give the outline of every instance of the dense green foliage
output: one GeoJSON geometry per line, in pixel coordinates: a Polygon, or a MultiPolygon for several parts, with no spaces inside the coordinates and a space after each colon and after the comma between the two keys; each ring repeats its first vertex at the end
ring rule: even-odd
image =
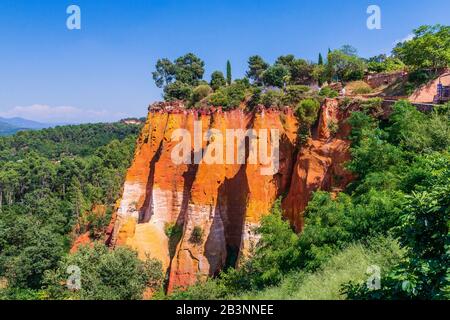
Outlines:
{"type": "Polygon", "coordinates": [[[214,92],[200,101],[194,90],[197,86],[207,84],[203,79],[204,69],[204,61],[192,54],[188,54],[173,61],[162,59],[158,60],[153,76],[157,86],[163,88],[165,100],[185,100],[187,108],[194,107],[220,106],[227,109],[240,107],[244,103],[249,110],[260,104],[269,107],[295,106],[301,99],[323,97],[337,97],[339,93],[329,87],[336,88],[341,84],[353,86],[348,93],[366,95],[374,91],[368,84],[363,82],[364,77],[372,73],[389,73],[403,70],[409,72],[408,81],[399,80],[386,88],[377,88],[385,91],[385,94],[398,96],[409,95],[421,85],[438,76],[438,68],[449,67],[450,55],[449,26],[435,26],[422,26],[414,31],[414,38],[398,44],[390,56],[382,54],[366,59],[360,56],[354,47],[347,45],[335,50],[329,50],[326,62],[320,53],[318,62],[314,63],[290,54],[279,56],[272,65],[258,55],[251,56],[248,60],[248,66],[245,78],[233,81],[231,73],[231,64],[227,60],[226,69],[226,78],[221,71],[213,71],[209,84],[214,92]],[[310,87],[304,93],[294,92],[290,89],[302,86],[310,87]],[[237,82],[246,84],[244,90],[241,85],[234,86],[237,82]],[[281,93],[273,93],[281,88],[281,93]]]}
{"type": "Polygon", "coordinates": [[[434,25],[436,26],[422,26],[413,31],[414,36],[412,40],[399,43],[393,51],[394,55],[406,64],[416,69],[431,68],[439,68],[448,67],[450,64],[450,26],[434,25]]]}
{"type": "Polygon", "coordinates": [[[266,62],[260,56],[256,55],[257,56],[251,56],[248,61],[248,66],[247,77],[255,83],[255,85],[262,85],[262,77],[264,72],[268,69],[270,65],[266,62]]]}
{"type": "Polygon", "coordinates": [[[342,300],[346,299],[346,295],[342,291],[342,286],[351,281],[357,280],[363,282],[367,280],[367,266],[375,265],[379,267],[381,272],[387,271],[401,259],[404,253],[399,247],[398,242],[388,237],[386,238],[380,237],[363,244],[359,243],[350,245],[343,250],[335,253],[321,266],[320,270],[314,272],[302,271],[295,271],[283,276],[283,279],[279,285],[261,290],[252,291],[241,294],[237,293],[231,295],[230,299],[249,300],[342,300]]]}
{"type": "Polygon", "coordinates": [[[320,103],[314,99],[309,98],[301,101],[297,106],[295,110],[295,115],[299,121],[299,130],[298,134],[301,142],[305,142],[308,137],[310,136],[311,132],[311,127],[316,123],[318,116],[320,107],[320,103]]]}
{"type": "Polygon", "coordinates": [[[227,83],[223,74],[221,71],[214,71],[211,76],[210,86],[214,91],[226,85],[227,83]]]}
{"type": "Polygon", "coordinates": [[[288,79],[289,74],[289,70],[286,66],[279,64],[275,64],[267,69],[263,74],[262,76],[263,80],[263,82],[266,86],[282,88],[286,83],[288,79]]]}
{"type": "Polygon", "coordinates": [[[364,60],[363,60],[354,54],[353,50],[344,47],[339,50],[335,50],[328,54],[327,72],[329,77],[334,80],[346,82],[351,81],[360,80],[363,78],[366,67],[364,60]]]}
{"type": "MultiPolygon", "coordinates": [[[[116,248],[115,250],[111,250],[102,244],[97,244],[92,247],[83,247],[74,254],[65,256],[60,262],[57,269],[46,272],[44,281],[45,285],[45,293],[51,299],[76,299],[99,300],[133,300],[142,299],[145,289],[160,290],[164,276],[162,270],[161,262],[148,258],[144,261],[139,260],[135,252],[125,247],[116,248]],[[79,268],[79,290],[67,290],[66,286],[60,285],[68,281],[68,270],[71,271],[69,266],[75,266],[79,268]]],[[[73,281],[72,285],[78,285],[73,281]]],[[[74,279],[70,278],[69,281],[74,279]]]]}
{"type": "Polygon", "coordinates": [[[369,58],[367,64],[368,71],[377,73],[390,72],[397,71],[405,69],[405,65],[399,58],[389,57],[384,54],[382,54],[377,56],[369,58]]]}
{"type": "Polygon", "coordinates": [[[115,123],[57,127],[53,129],[21,132],[13,136],[0,138],[0,274],[8,283],[8,289],[13,298],[31,290],[42,289],[44,272],[55,268],[69,248],[74,236],[86,231],[85,219],[91,226],[91,233],[94,237],[105,228],[113,205],[120,194],[125,174],[133,155],[135,142],[140,126],[115,123]],[[88,214],[94,205],[105,205],[108,209],[103,217],[88,214]]]}

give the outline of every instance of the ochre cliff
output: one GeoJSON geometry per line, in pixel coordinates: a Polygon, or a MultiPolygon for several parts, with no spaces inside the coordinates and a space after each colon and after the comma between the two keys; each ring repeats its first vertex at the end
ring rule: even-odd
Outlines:
{"type": "Polygon", "coordinates": [[[283,208],[286,216],[291,222],[299,233],[304,227],[303,214],[314,191],[323,190],[334,192],[338,192],[343,190],[354,177],[344,168],[344,164],[350,160],[350,143],[347,139],[350,133],[350,127],[345,121],[348,115],[340,110],[337,100],[326,100],[321,109],[317,127],[313,130],[311,139],[310,137],[306,144],[300,148],[293,170],[291,183],[288,194],[283,201],[283,208]],[[331,127],[335,127],[335,132],[331,132],[331,127]]]}
{"type": "MultiPolygon", "coordinates": [[[[277,198],[284,195],[283,205],[287,217],[299,232],[303,226],[302,214],[314,190],[320,189],[334,191],[344,188],[351,178],[350,174],[344,170],[343,163],[349,159],[349,142],[344,139],[348,130],[336,100],[327,100],[322,107],[318,124],[313,131],[312,138],[302,147],[296,146],[298,123],[290,108],[280,110],[260,108],[252,112],[245,112],[240,109],[225,112],[220,109],[188,110],[178,103],[160,103],[151,107],[147,121],[140,135],[132,165],[128,171],[122,197],[108,233],[109,243],[112,247],[126,245],[136,249],[142,259],[148,256],[161,260],[169,276],[168,291],[191,285],[197,281],[216,274],[226,265],[237,265],[242,256],[248,254],[259,238],[254,230],[259,224],[262,216],[266,215],[277,198]],[[172,158],[172,152],[179,141],[172,139],[177,129],[186,129],[194,139],[198,133],[194,125],[200,121],[204,133],[210,129],[214,129],[212,136],[201,140],[201,149],[194,150],[195,146],[191,145],[194,154],[214,154],[212,143],[227,136],[227,129],[255,130],[266,129],[279,129],[279,171],[270,175],[260,174],[268,166],[260,157],[256,163],[234,161],[221,164],[194,163],[190,164],[175,164],[172,158]],[[331,121],[340,124],[340,129],[332,134],[329,129],[331,121]],[[181,230],[171,234],[168,230],[181,230]]],[[[270,132],[267,139],[258,138],[259,149],[266,144],[270,156],[270,132]]],[[[245,145],[245,158],[250,160],[249,140],[245,145]]],[[[238,143],[233,143],[235,157],[238,152],[238,143]]]]}

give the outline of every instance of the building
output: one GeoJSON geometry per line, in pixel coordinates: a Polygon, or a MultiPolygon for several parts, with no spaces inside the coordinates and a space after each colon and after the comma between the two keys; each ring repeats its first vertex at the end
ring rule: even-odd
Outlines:
{"type": "Polygon", "coordinates": [[[440,77],[439,82],[437,88],[437,94],[435,100],[435,102],[440,103],[444,103],[450,101],[450,85],[445,85],[442,81],[443,78],[450,78],[450,73],[446,74],[445,74],[440,77]]]}

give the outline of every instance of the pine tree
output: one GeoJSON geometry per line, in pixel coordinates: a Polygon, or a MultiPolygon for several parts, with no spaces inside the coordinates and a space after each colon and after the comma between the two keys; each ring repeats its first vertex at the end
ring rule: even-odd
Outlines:
{"type": "Polygon", "coordinates": [[[230,85],[231,85],[232,81],[232,77],[231,64],[229,60],[227,62],[227,84],[230,85]]]}
{"type": "Polygon", "coordinates": [[[319,53],[318,65],[323,65],[323,58],[321,53],[319,53]]]}

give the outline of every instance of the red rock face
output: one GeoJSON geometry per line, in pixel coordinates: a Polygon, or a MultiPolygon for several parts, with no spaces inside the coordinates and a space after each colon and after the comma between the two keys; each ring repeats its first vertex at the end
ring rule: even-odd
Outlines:
{"type": "Polygon", "coordinates": [[[303,225],[302,214],[313,191],[318,189],[331,190],[345,186],[351,177],[341,166],[348,158],[349,142],[337,137],[345,135],[343,128],[334,139],[328,129],[329,121],[342,121],[336,101],[330,100],[323,107],[319,124],[314,136],[295,158],[298,124],[290,109],[280,110],[262,109],[247,114],[240,109],[224,112],[219,109],[201,111],[183,109],[180,105],[160,104],[150,110],[147,122],[141,133],[133,163],[128,172],[123,193],[109,238],[111,246],[126,245],[136,249],[142,259],[148,256],[161,260],[169,275],[168,292],[188,286],[207,277],[216,275],[225,265],[237,265],[242,257],[246,255],[259,239],[254,231],[264,215],[268,214],[275,200],[283,194],[288,194],[283,204],[288,218],[299,232],[303,225]],[[216,143],[225,138],[223,153],[226,160],[226,145],[232,140],[227,138],[227,129],[255,130],[268,129],[268,139],[259,138],[257,151],[266,145],[271,155],[270,130],[277,129],[279,133],[279,170],[268,175],[261,172],[269,167],[260,156],[253,163],[248,141],[245,145],[245,162],[237,162],[238,146],[235,140],[233,145],[235,158],[223,164],[210,164],[203,162],[199,164],[173,164],[172,153],[179,141],[173,141],[172,136],[177,129],[185,129],[195,138],[194,121],[201,121],[203,133],[210,129],[215,130],[209,140],[201,140],[203,154],[217,155],[216,143]],[[180,230],[169,238],[169,229],[180,230]]]}
{"type": "Polygon", "coordinates": [[[344,164],[351,159],[349,151],[350,142],[344,138],[349,136],[350,127],[345,123],[346,116],[340,111],[336,100],[326,100],[322,108],[318,126],[314,131],[311,138],[307,141],[305,146],[299,152],[292,176],[292,180],[288,195],[283,202],[283,208],[287,217],[294,225],[296,230],[300,233],[304,226],[303,213],[313,193],[318,190],[333,191],[337,192],[343,190],[353,178],[352,174],[344,169],[344,164]],[[340,125],[337,133],[333,136],[329,129],[332,122],[340,125]]]}

